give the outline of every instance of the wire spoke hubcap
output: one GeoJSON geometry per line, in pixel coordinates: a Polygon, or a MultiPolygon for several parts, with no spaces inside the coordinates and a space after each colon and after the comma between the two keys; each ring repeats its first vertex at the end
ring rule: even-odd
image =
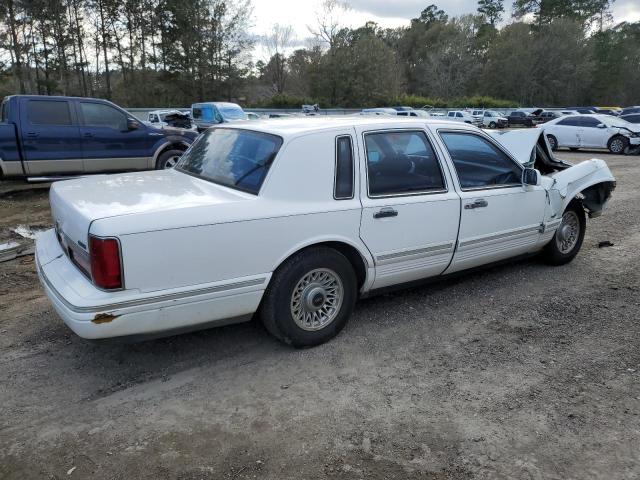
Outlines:
{"type": "Polygon", "coordinates": [[[340,310],[343,300],[344,292],[342,283],[338,275],[330,269],[320,268],[307,273],[299,280],[293,290],[290,306],[292,316],[296,324],[302,329],[308,331],[314,331],[321,330],[335,320],[340,310]]]}
{"type": "Polygon", "coordinates": [[[560,252],[564,254],[571,252],[576,245],[577,244],[580,231],[580,224],[579,219],[576,213],[572,211],[568,211],[563,214],[561,223],[556,234],[556,243],[560,252]]]}

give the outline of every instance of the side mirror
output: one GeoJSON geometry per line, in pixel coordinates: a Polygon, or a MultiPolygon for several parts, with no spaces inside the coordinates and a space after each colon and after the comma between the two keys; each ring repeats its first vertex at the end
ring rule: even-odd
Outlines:
{"type": "Polygon", "coordinates": [[[607,128],[607,126],[605,124],[601,123],[597,125],[597,128],[602,129],[607,128]]]}
{"type": "Polygon", "coordinates": [[[539,172],[535,169],[531,168],[525,168],[522,174],[522,181],[523,185],[538,186],[540,183],[540,176],[539,172]]]}
{"type": "Polygon", "coordinates": [[[128,118],[127,121],[127,130],[129,131],[138,129],[140,127],[140,123],[138,121],[128,118]]]}

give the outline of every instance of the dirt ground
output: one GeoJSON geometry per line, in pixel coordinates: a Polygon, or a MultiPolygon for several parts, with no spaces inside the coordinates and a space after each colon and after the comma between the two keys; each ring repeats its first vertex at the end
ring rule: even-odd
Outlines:
{"type": "MultiPolygon", "coordinates": [[[[70,332],[52,310],[37,281],[31,256],[0,264],[0,478],[157,479],[485,479],[636,479],[640,477],[640,157],[618,157],[603,153],[559,153],[572,161],[598,156],[608,161],[619,184],[605,216],[590,221],[581,254],[568,266],[551,268],[532,258],[423,287],[361,301],[345,330],[332,342],[310,350],[292,350],[269,337],[257,323],[248,323],[137,344],[113,345],[87,343],[70,332]],[[613,242],[613,247],[597,248],[604,239],[613,242]]],[[[16,238],[8,227],[49,224],[46,188],[6,194],[17,185],[0,184],[0,239],[16,238]]]]}

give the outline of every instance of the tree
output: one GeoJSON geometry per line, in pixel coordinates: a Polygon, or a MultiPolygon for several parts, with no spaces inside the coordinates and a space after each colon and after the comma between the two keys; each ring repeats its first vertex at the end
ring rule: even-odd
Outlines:
{"type": "Polygon", "coordinates": [[[288,25],[275,24],[272,29],[272,32],[264,38],[264,45],[270,57],[265,69],[265,74],[269,76],[275,93],[280,94],[284,93],[285,86],[287,78],[287,64],[285,51],[290,45],[293,39],[293,28],[288,25]]]}
{"type": "Polygon", "coordinates": [[[486,17],[491,25],[495,27],[495,24],[501,20],[502,14],[504,11],[504,0],[478,0],[478,12],[486,17]]]}

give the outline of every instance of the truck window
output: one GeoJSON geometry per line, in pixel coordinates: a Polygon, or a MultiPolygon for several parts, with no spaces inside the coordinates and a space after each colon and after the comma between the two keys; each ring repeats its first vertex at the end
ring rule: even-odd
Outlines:
{"type": "Polygon", "coordinates": [[[80,102],[81,110],[83,117],[85,126],[104,127],[109,127],[118,130],[123,131],[127,130],[127,118],[125,114],[114,108],[108,105],[96,103],[84,102],[80,102]]]}
{"type": "Polygon", "coordinates": [[[50,100],[29,100],[27,103],[27,117],[30,124],[37,125],[72,125],[71,117],[68,102],[64,101],[50,100]]]}
{"type": "Polygon", "coordinates": [[[354,174],[353,151],[352,147],[351,136],[341,136],[336,139],[336,161],[335,174],[334,197],[337,200],[354,198],[354,174]]]}

